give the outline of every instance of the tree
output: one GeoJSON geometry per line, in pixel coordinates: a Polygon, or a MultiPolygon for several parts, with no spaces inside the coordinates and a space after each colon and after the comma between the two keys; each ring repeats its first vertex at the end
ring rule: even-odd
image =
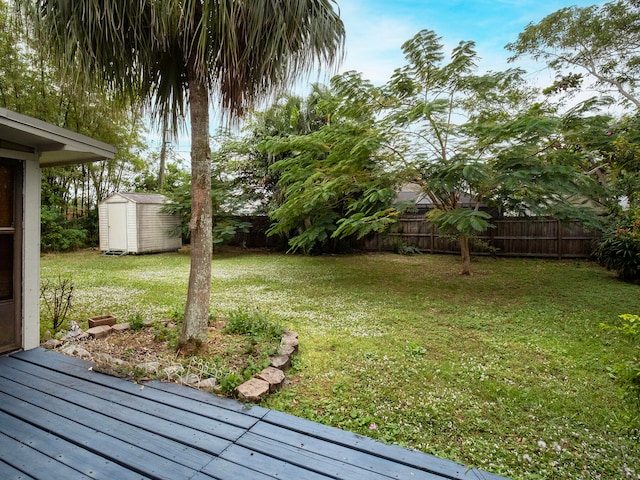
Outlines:
{"type": "Polygon", "coordinates": [[[30,22],[21,22],[5,1],[0,1],[0,106],[17,112],[36,117],[61,127],[84,134],[117,146],[118,150],[114,160],[89,164],[43,168],[42,197],[42,249],[62,250],[97,244],[97,203],[107,195],[127,185],[131,172],[141,167],[142,161],[138,154],[141,147],[142,124],[137,112],[124,108],[103,92],[72,88],[70,84],[60,79],[58,69],[48,52],[38,48],[38,40],[28,35],[32,30],[30,22]]]}
{"type": "Polygon", "coordinates": [[[135,102],[142,100],[152,111],[156,119],[169,118],[174,134],[188,111],[191,134],[192,215],[190,224],[191,236],[191,262],[188,292],[180,345],[197,345],[206,339],[210,292],[212,238],[211,185],[209,138],[209,101],[215,95],[222,110],[234,119],[277,87],[285,85],[297,74],[308,71],[317,62],[333,63],[338,59],[344,37],[343,25],[334,9],[332,0],[242,1],[236,0],[142,1],[114,0],[99,2],[84,0],[70,2],[62,0],[43,0],[35,3],[35,11],[43,37],[63,65],[68,65],[76,79],[87,79],[93,84],[124,95],[135,102]]]}
{"type": "Polygon", "coordinates": [[[250,205],[253,214],[267,214],[276,208],[283,200],[282,191],[278,184],[279,174],[269,168],[276,162],[288,156],[290,152],[281,151],[277,155],[260,145],[266,140],[308,134],[319,129],[329,121],[318,106],[329,93],[326,87],[314,83],[311,93],[305,98],[290,94],[286,94],[277,99],[272,105],[264,110],[254,112],[244,128],[240,136],[232,135],[228,132],[219,136],[220,146],[216,154],[229,166],[229,172],[233,177],[237,196],[242,198],[246,205],[250,205]]]}
{"type": "Polygon", "coordinates": [[[536,60],[543,60],[558,73],[558,79],[550,90],[566,90],[579,86],[583,79],[582,71],[593,79],[595,88],[607,93],[614,91],[622,97],[623,103],[630,104],[636,109],[640,108],[640,98],[637,89],[640,78],[640,0],[618,0],[613,2],[585,7],[567,7],[549,15],[538,23],[528,25],[515,42],[507,45],[507,49],[514,53],[513,60],[528,54],[536,60]],[[578,73],[570,70],[579,69],[578,73]]]}
{"type": "MultiPolygon", "coordinates": [[[[280,196],[278,203],[272,206],[270,217],[274,222],[268,232],[289,238],[290,251],[313,253],[341,250],[341,239],[352,236],[360,237],[382,229],[392,222],[396,212],[389,207],[395,197],[395,178],[385,169],[387,162],[383,148],[384,137],[378,128],[376,119],[368,104],[372,102],[368,97],[362,98],[354,94],[358,84],[361,92],[370,91],[373,87],[356,75],[349,73],[333,78],[329,90],[325,89],[318,102],[318,87],[304,104],[314,104],[315,117],[320,120],[304,134],[268,136],[259,146],[276,160],[269,168],[269,173],[277,177],[280,196]]],[[[284,117],[289,110],[289,105],[282,105],[284,117]]]]}
{"type": "Polygon", "coordinates": [[[382,121],[387,129],[386,137],[394,141],[388,145],[396,160],[394,167],[404,181],[419,185],[433,205],[428,217],[442,230],[459,239],[462,263],[462,274],[470,274],[470,240],[480,232],[492,227],[491,216],[482,206],[494,206],[513,213],[578,215],[586,218],[587,214],[570,201],[593,183],[581,174],[580,163],[586,154],[567,147],[562,138],[563,119],[555,115],[554,109],[534,102],[535,92],[524,83],[521,70],[510,70],[479,75],[475,73],[477,56],[472,42],[460,42],[446,62],[440,38],[432,31],[424,30],[402,45],[408,64],[396,70],[390,82],[382,88],[383,106],[382,121]]]}

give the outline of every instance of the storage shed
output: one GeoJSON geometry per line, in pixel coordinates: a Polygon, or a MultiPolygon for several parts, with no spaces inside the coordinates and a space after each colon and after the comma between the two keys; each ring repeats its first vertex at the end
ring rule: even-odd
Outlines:
{"type": "Polygon", "coordinates": [[[177,251],[182,245],[181,237],[171,234],[180,226],[180,220],[178,216],[169,214],[161,211],[167,199],[164,195],[156,194],[123,193],[116,193],[99,204],[99,236],[100,250],[106,253],[125,253],[138,254],[177,251]]]}

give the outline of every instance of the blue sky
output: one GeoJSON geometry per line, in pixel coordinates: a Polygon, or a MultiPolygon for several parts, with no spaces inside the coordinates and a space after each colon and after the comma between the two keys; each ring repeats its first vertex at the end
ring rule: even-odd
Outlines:
{"type": "MultiPolygon", "coordinates": [[[[528,79],[542,86],[551,85],[555,76],[539,63],[520,61],[516,64],[507,64],[509,53],[503,47],[516,39],[529,23],[536,23],[549,14],[562,8],[575,5],[581,7],[597,4],[594,0],[387,0],[336,0],[346,29],[346,58],[338,69],[338,73],[350,70],[361,72],[365,78],[377,84],[383,84],[389,79],[394,70],[406,64],[400,46],[422,29],[434,30],[442,39],[447,54],[462,40],[476,41],[476,50],[480,57],[479,72],[500,70],[513,66],[520,66],[529,72],[528,79]]],[[[317,81],[326,83],[332,72],[325,71],[318,77],[314,75],[298,84],[296,93],[304,96],[309,92],[308,83],[317,81]]],[[[190,142],[187,131],[182,134],[174,146],[181,156],[188,156],[190,142]]],[[[159,133],[152,131],[150,140],[153,148],[159,148],[159,133]]],[[[217,129],[214,112],[211,129],[212,135],[217,129]]]]}
{"type": "MultiPolygon", "coordinates": [[[[339,71],[354,70],[364,73],[364,77],[378,84],[386,82],[395,68],[405,65],[400,46],[423,28],[433,30],[442,38],[447,54],[462,40],[476,41],[476,49],[481,58],[480,71],[500,70],[512,65],[507,64],[508,53],[503,47],[508,43],[514,41],[528,23],[536,23],[547,15],[565,7],[575,5],[581,7],[597,4],[597,1],[564,0],[337,0],[347,33],[347,56],[339,71]]],[[[518,64],[535,76],[545,65],[523,62],[518,64]]]]}

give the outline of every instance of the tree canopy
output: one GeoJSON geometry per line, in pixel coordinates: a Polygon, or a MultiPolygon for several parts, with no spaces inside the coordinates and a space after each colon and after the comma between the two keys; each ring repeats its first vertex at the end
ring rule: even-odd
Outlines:
{"type": "Polygon", "coordinates": [[[640,0],[618,0],[604,4],[585,7],[569,7],[561,9],[549,15],[536,24],[529,24],[514,43],[507,45],[507,49],[514,53],[512,60],[527,55],[535,59],[544,61],[558,73],[558,79],[552,90],[564,90],[579,86],[584,78],[584,74],[591,80],[594,88],[606,93],[614,92],[620,96],[624,104],[630,105],[636,109],[640,108],[640,97],[637,91],[640,80],[640,0]]]}

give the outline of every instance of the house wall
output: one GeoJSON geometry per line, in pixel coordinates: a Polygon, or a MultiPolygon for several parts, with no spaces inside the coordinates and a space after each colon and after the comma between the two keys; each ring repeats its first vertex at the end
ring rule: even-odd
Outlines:
{"type": "Polygon", "coordinates": [[[41,192],[41,172],[37,156],[34,155],[33,160],[25,161],[23,200],[23,260],[22,264],[23,268],[22,276],[23,282],[23,300],[22,304],[23,316],[22,348],[26,350],[38,347],[40,338],[40,317],[39,313],[40,299],[40,214],[41,192]]]}

